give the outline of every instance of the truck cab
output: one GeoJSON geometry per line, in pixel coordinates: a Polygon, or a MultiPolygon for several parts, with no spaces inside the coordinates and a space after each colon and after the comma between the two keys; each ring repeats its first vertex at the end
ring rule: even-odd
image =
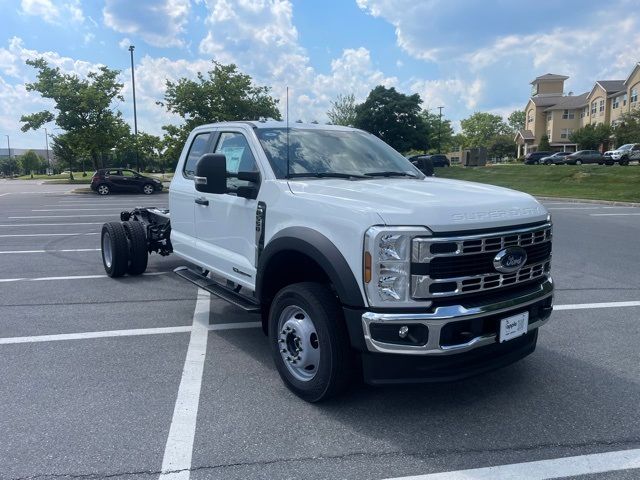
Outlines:
{"type": "Polygon", "coordinates": [[[337,126],[296,124],[290,127],[278,121],[220,123],[198,127],[189,135],[170,186],[168,212],[134,211],[120,217],[126,223],[143,223],[148,241],[147,250],[176,254],[199,268],[184,267],[177,274],[250,312],[260,314],[276,366],[285,384],[300,397],[313,402],[334,396],[362,377],[369,384],[444,381],[458,379],[512,363],[534,351],[539,327],[548,321],[552,309],[553,283],[550,276],[552,220],[545,208],[527,194],[493,186],[428,177],[380,139],[361,130],[337,126]]]}

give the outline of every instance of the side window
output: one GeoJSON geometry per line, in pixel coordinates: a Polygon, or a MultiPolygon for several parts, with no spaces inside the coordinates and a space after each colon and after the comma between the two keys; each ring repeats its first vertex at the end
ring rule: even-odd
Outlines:
{"type": "Polygon", "coordinates": [[[117,176],[121,175],[119,171],[117,170],[113,170],[113,169],[106,172],[106,175],[113,176],[117,176]]]}
{"type": "Polygon", "coordinates": [[[195,136],[190,147],[183,170],[185,175],[191,177],[195,174],[195,169],[197,162],[201,156],[209,152],[205,152],[211,135],[209,131],[204,133],[201,133],[195,136]]]}
{"type": "Polygon", "coordinates": [[[123,170],[122,172],[122,176],[128,178],[135,178],[135,176],[136,176],[134,172],[129,170],[123,170]]]}
{"type": "MultiPolygon", "coordinates": [[[[225,155],[227,164],[227,170],[229,173],[248,172],[257,171],[257,165],[248,143],[244,135],[240,133],[228,132],[222,132],[220,136],[214,153],[220,153],[225,155]]],[[[229,186],[247,186],[248,182],[239,180],[231,177],[228,181],[229,186]]]]}

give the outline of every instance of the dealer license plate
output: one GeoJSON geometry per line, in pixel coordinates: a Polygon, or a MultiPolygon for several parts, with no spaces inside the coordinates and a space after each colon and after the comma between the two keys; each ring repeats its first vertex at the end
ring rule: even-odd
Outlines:
{"type": "Polygon", "coordinates": [[[518,337],[527,333],[528,327],[529,312],[525,312],[502,319],[500,323],[500,329],[499,342],[501,343],[518,337]]]}

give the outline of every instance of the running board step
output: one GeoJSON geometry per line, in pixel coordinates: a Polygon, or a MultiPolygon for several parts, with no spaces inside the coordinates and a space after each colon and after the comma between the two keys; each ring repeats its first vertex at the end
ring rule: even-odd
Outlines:
{"type": "Polygon", "coordinates": [[[254,298],[238,293],[214,280],[203,275],[195,270],[183,266],[175,268],[174,272],[179,276],[218,297],[250,313],[257,313],[261,311],[259,303],[254,298]]]}

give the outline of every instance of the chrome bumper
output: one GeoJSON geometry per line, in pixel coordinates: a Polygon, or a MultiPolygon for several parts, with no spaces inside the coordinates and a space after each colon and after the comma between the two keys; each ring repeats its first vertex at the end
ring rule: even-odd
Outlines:
{"type": "MultiPolygon", "coordinates": [[[[495,343],[497,338],[497,334],[478,336],[464,343],[453,345],[440,345],[441,330],[446,324],[503,313],[507,314],[516,309],[528,306],[545,299],[553,296],[553,283],[551,278],[547,278],[538,288],[535,292],[531,292],[498,302],[465,309],[463,305],[454,305],[438,307],[431,313],[383,313],[365,312],[362,316],[362,324],[366,346],[370,352],[396,354],[415,355],[447,355],[460,353],[490,344],[495,343]],[[413,345],[398,345],[379,341],[371,338],[370,327],[372,323],[395,324],[399,325],[422,324],[428,328],[428,340],[426,345],[417,346],[413,345]]],[[[528,327],[528,331],[532,331],[548,322],[548,317],[532,322],[528,327]]]]}

